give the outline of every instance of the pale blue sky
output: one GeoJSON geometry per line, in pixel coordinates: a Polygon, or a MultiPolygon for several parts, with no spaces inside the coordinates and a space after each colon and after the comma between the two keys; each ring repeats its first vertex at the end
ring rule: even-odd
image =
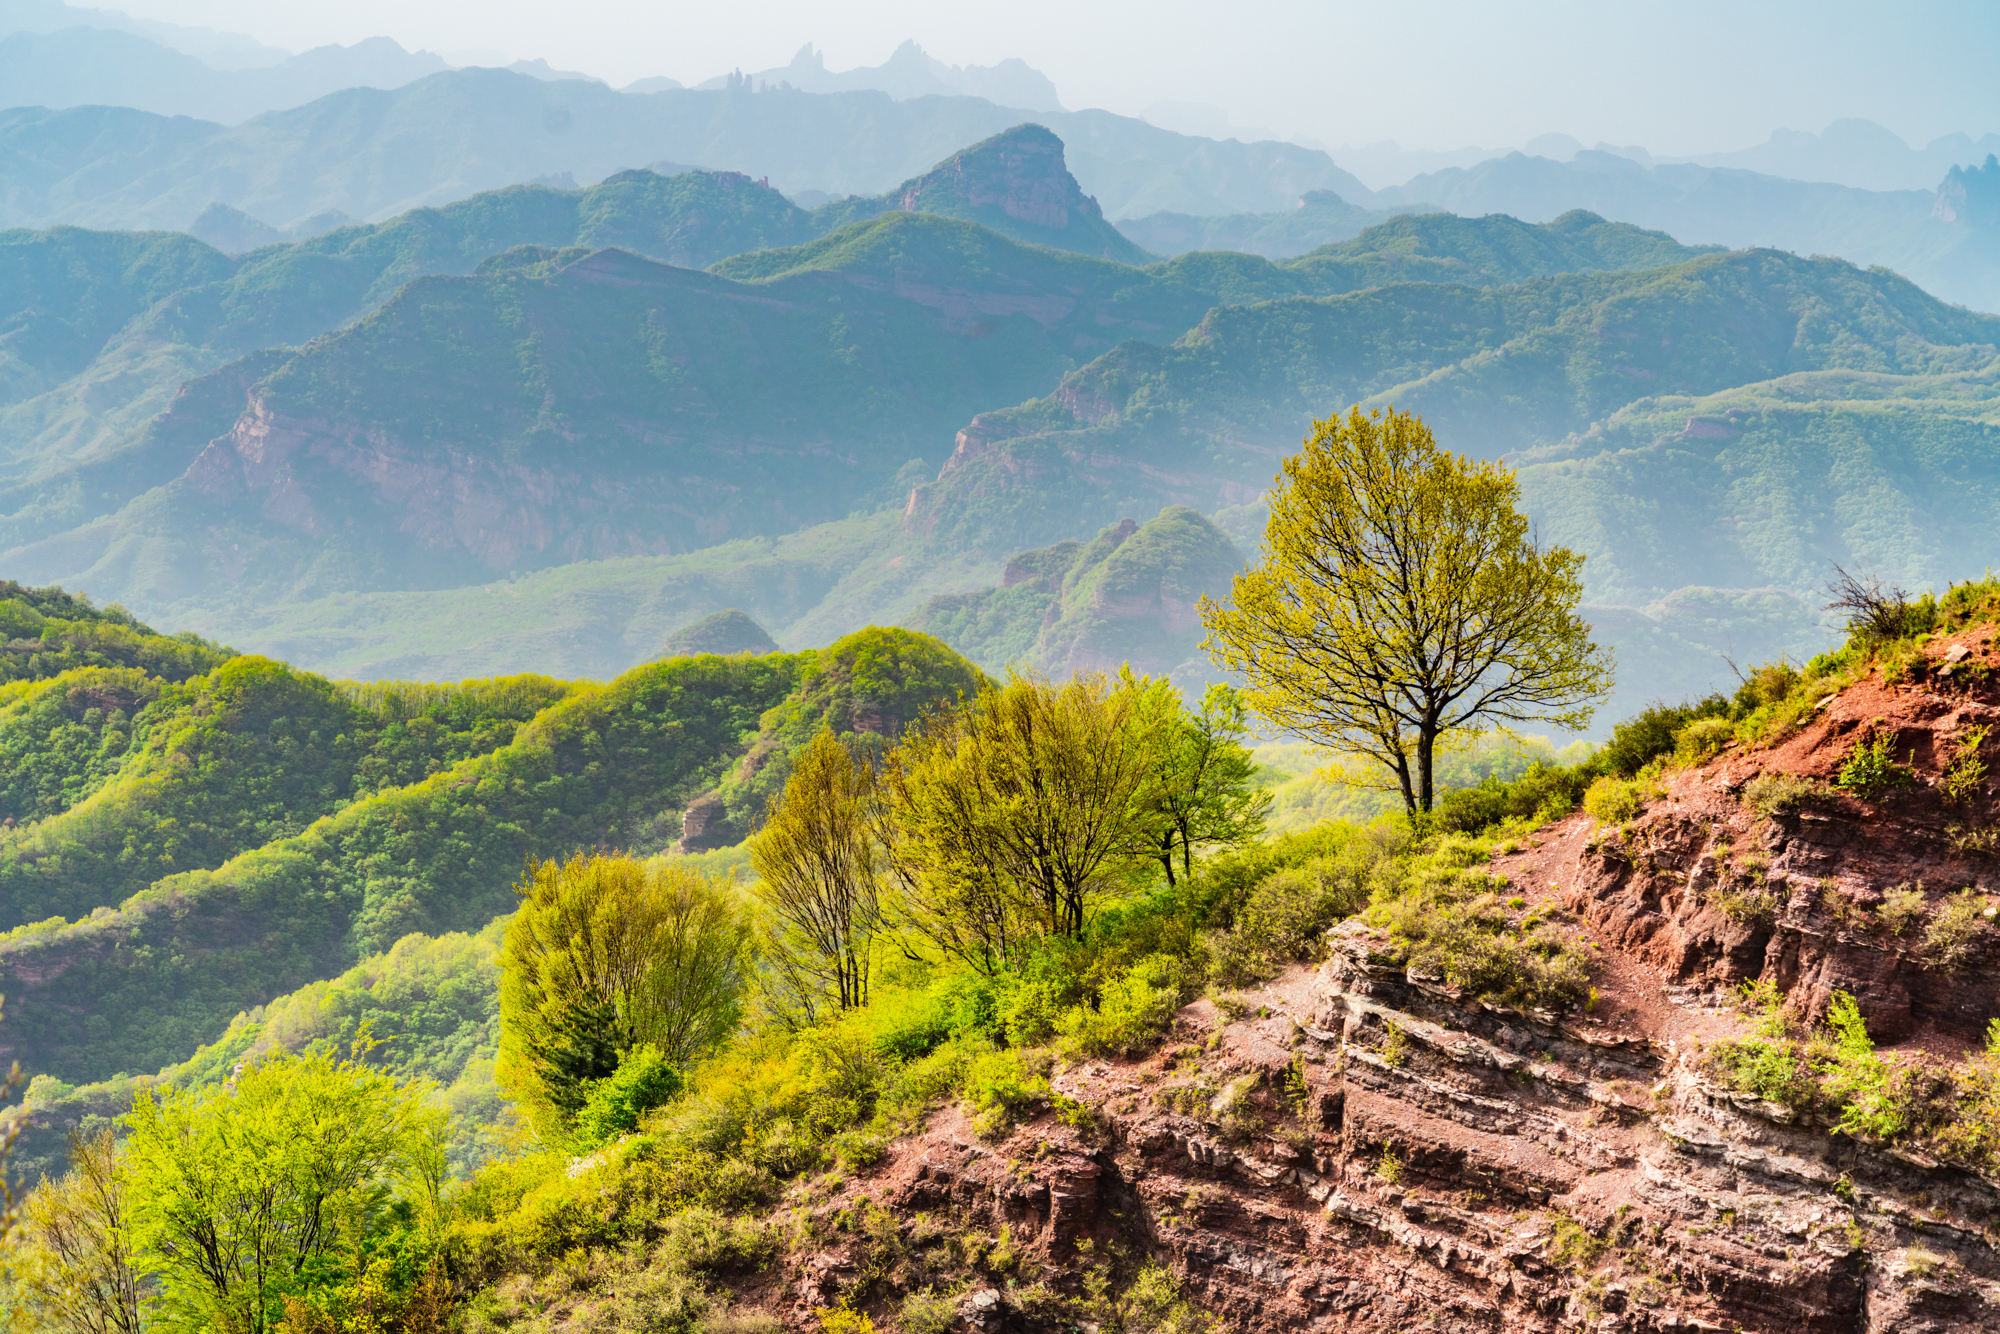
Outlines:
{"type": "Polygon", "coordinates": [[[1019,0],[975,6],[908,0],[693,3],[676,0],[340,0],[109,0],[139,16],[242,32],[292,50],[384,33],[415,49],[485,48],[589,72],[616,84],[659,73],[692,83],[731,69],[782,65],[804,41],[822,46],[833,69],[878,63],[906,37],[947,62],[986,64],[1017,55],[1050,75],[1067,105],[1136,114],[1159,99],[1215,103],[1236,123],[1343,145],[1395,139],[1408,149],[1512,145],[1549,130],[1673,155],[1748,147],[1779,127],[1817,131],[1839,116],[1872,118],[1919,145],[1949,131],[2000,131],[2000,0],[1904,0],[1899,4],[1738,0],[1635,4],[1551,0],[1523,3],[1254,0],[1019,0]]]}

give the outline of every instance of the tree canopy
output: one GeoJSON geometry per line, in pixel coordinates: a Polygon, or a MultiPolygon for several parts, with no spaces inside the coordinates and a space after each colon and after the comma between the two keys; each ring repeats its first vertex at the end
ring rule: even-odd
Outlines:
{"type": "Polygon", "coordinates": [[[1441,739],[1501,723],[1537,720],[1580,729],[1610,685],[1612,661],[1579,615],[1583,556],[1565,547],[1539,545],[1518,507],[1518,483],[1506,466],[1448,454],[1418,417],[1390,409],[1364,413],[1357,407],[1346,416],[1317,421],[1299,453],[1286,459],[1272,493],[1263,564],[1239,574],[1227,601],[1201,601],[1209,651],[1221,665],[1244,676],[1248,706],[1272,724],[1343,753],[1357,754],[1385,767],[1411,813],[1433,808],[1435,752],[1441,739]]]}

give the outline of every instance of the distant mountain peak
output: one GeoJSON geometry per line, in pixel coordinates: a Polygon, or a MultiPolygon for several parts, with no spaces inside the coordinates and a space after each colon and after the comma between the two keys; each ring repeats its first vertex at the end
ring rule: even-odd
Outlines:
{"type": "Polygon", "coordinates": [[[1106,221],[1097,200],[1084,193],[1066,165],[1063,140],[1042,125],[1025,123],[967,147],[878,201],[883,211],[928,212],[975,221],[1018,239],[1127,263],[1144,263],[1152,257],[1106,221]]]}
{"type": "Polygon", "coordinates": [[[1985,230],[2000,230],[2000,158],[1990,153],[1981,167],[1953,167],[1939,188],[1932,209],[1933,216],[1946,223],[1967,225],[1985,230]]]}
{"type": "Polygon", "coordinates": [[[1085,195],[1065,166],[1063,141],[1045,127],[1026,123],[968,147],[904,186],[896,206],[905,211],[944,211],[929,204],[945,195],[975,209],[998,208],[1005,216],[1038,228],[1061,229],[1067,227],[1072,213],[1102,219],[1096,201],[1085,195]]]}
{"type": "Polygon", "coordinates": [[[739,70],[696,86],[701,89],[784,87],[811,93],[875,90],[901,101],[928,96],[977,96],[1001,106],[1033,111],[1061,111],[1062,107],[1053,81],[1018,58],[1005,59],[992,66],[953,66],[936,59],[913,40],[906,40],[879,66],[831,72],[827,67],[823,51],[806,42],[787,65],[744,74],[739,70]]]}

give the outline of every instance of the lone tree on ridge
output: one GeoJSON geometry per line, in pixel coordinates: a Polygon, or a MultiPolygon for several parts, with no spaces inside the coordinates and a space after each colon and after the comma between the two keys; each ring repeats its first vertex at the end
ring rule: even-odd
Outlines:
{"type": "Polygon", "coordinates": [[[1571,729],[1584,726],[1610,685],[1611,654],[1590,642],[1588,625],[1578,616],[1583,556],[1562,546],[1539,546],[1517,506],[1519,487],[1509,468],[1444,452],[1418,417],[1390,410],[1364,413],[1358,409],[1315,423],[1300,453],[1286,459],[1273,491],[1263,564],[1236,577],[1229,600],[1201,599],[1207,649],[1219,664],[1244,675],[1249,707],[1273,725],[1343,753],[1360,755],[1389,769],[1410,813],[1433,809],[1434,762],[1439,739],[1501,723],[1540,720],[1571,729]]]}

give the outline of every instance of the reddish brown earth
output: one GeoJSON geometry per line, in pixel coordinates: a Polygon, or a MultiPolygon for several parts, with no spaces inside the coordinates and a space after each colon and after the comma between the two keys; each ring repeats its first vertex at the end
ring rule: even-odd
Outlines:
{"type": "MultiPolygon", "coordinates": [[[[1534,903],[1562,910],[1599,952],[1596,1005],[1561,1021],[1470,1001],[1403,973],[1358,919],[1329,933],[1329,957],[1245,992],[1232,1022],[1203,1000],[1182,1011],[1169,1041],[1145,1059],[1095,1061],[1054,1073],[1054,1089],[1094,1110],[1098,1125],[1078,1129],[1046,1111],[998,1143],[981,1142],[958,1112],[941,1113],[826,1200],[794,1199],[788,1217],[836,1240],[797,1250],[750,1300],[800,1328],[857,1282],[874,1251],[825,1224],[864,1198],[886,1209],[913,1245],[933,1218],[1014,1242],[1018,1266],[977,1279],[958,1301],[955,1330],[1053,1329],[1036,1284],[1075,1291],[1088,1265],[1110,1252],[1168,1263],[1196,1305],[1241,1331],[1947,1331],[2000,1329],[2000,1183],[1906,1152],[1856,1141],[1717,1083],[1705,1069],[1704,1046],[1745,1031],[1734,987],[1751,978],[1776,981],[1801,1017],[1821,1016],[1834,989],[1854,993],[1878,1040],[1953,1056],[1981,1039],[2000,1002],[1990,926],[1953,967],[1927,962],[1919,926],[1896,937],[1868,913],[1890,886],[1921,884],[1932,906],[1959,888],[1996,889],[1992,862],[1953,847],[1950,830],[1991,825],[1992,792],[1953,807],[1935,787],[1964,727],[2000,720],[1991,689],[1932,673],[1907,687],[1865,682],[1833,699],[1784,742],[1677,773],[1618,838],[1581,814],[1544,829],[1493,867],[1534,903]],[[1892,731],[1918,782],[1876,804],[1824,793],[1793,814],[1762,820],[1740,800],[1745,783],[1768,771],[1832,780],[1855,740],[1877,726],[1892,731]],[[1765,894],[1766,920],[1742,920],[1722,908],[1726,895],[1765,894]],[[1283,1094],[1288,1068],[1305,1076],[1302,1112],[1283,1094]],[[1238,1081],[1251,1091],[1233,1117],[1217,1098],[1238,1081]]],[[[885,1329],[898,1324],[894,1277],[865,1302],[885,1329]]],[[[1988,631],[1930,646],[1937,666],[1955,641],[1987,655],[1988,631]]]]}

